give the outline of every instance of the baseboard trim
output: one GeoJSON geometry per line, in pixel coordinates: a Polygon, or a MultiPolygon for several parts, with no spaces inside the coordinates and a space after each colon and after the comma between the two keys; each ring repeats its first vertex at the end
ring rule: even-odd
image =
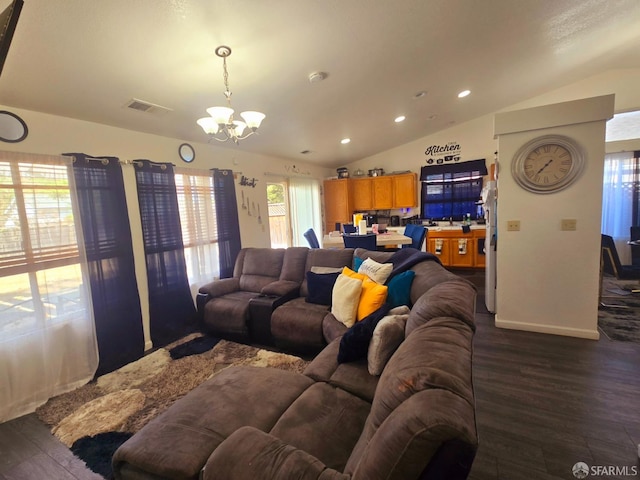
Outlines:
{"type": "Polygon", "coordinates": [[[149,340],[145,342],[145,344],[144,351],[146,352],[152,349],[153,348],[153,344],[151,340],[149,340]]]}
{"type": "Polygon", "coordinates": [[[588,330],[539,324],[524,322],[517,322],[506,320],[501,320],[496,318],[495,323],[496,327],[507,329],[525,331],[573,337],[595,340],[599,340],[600,334],[598,330],[588,330]]]}

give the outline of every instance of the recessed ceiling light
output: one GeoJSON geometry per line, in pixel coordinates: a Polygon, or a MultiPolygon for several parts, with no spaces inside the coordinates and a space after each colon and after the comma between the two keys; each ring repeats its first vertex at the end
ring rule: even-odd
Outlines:
{"type": "Polygon", "coordinates": [[[399,116],[394,119],[394,122],[399,123],[405,120],[407,118],[403,115],[399,116]]]}
{"type": "Polygon", "coordinates": [[[469,95],[472,92],[469,90],[463,90],[465,91],[461,91],[458,95],[458,98],[463,98],[469,95]]]}
{"type": "Polygon", "coordinates": [[[347,144],[351,142],[351,139],[349,138],[345,138],[341,140],[341,144],[347,144]]]}

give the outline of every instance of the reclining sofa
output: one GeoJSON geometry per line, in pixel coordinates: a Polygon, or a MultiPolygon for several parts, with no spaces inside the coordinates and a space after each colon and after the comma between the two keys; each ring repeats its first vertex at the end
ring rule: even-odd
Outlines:
{"type": "MultiPolygon", "coordinates": [[[[400,343],[378,376],[370,374],[369,357],[343,362],[337,360],[354,328],[341,330],[328,309],[315,311],[313,303],[305,316],[303,300],[304,280],[300,281],[299,291],[272,308],[274,337],[313,345],[321,334],[328,343],[301,374],[282,370],[245,366],[227,368],[197,387],[133,436],[117,450],[112,460],[116,479],[284,479],[317,480],[466,479],[478,448],[472,375],[472,350],[476,293],[474,285],[444,269],[438,261],[426,260],[410,266],[417,273],[411,286],[411,308],[401,333],[400,343]],[[300,333],[284,335],[284,325],[295,328],[294,312],[299,312],[300,333]],[[277,311],[293,302],[280,318],[277,311]],[[320,318],[312,327],[311,317],[320,318]]],[[[234,295],[242,301],[235,312],[223,301],[217,303],[238,316],[234,320],[233,332],[251,336],[250,303],[266,286],[295,280],[289,268],[302,263],[302,250],[293,249],[291,259],[286,252],[273,253],[288,268],[256,270],[245,263],[254,256],[250,248],[239,256],[235,274],[226,287],[206,286],[201,292],[214,298],[234,295]]],[[[304,258],[304,269],[319,263],[327,266],[352,265],[353,257],[368,258],[384,263],[394,254],[382,252],[313,249],[304,258]]],[[[217,300],[209,299],[204,305],[204,323],[214,329],[224,330],[223,322],[210,311],[217,300]]]]}

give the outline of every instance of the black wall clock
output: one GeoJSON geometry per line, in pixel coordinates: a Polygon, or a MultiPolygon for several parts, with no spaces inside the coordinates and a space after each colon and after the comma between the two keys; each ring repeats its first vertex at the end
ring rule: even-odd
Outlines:
{"type": "Polygon", "coordinates": [[[182,160],[187,163],[191,163],[195,158],[195,150],[189,143],[184,143],[179,146],[178,152],[179,150],[179,155],[182,160]]]}

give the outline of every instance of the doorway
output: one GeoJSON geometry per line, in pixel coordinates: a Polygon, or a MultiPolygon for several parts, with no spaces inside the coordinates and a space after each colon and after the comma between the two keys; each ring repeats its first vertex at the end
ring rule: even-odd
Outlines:
{"type": "Polygon", "coordinates": [[[287,182],[271,182],[267,184],[267,194],[269,218],[269,224],[271,248],[286,248],[291,246],[291,233],[289,216],[287,182]]]}

